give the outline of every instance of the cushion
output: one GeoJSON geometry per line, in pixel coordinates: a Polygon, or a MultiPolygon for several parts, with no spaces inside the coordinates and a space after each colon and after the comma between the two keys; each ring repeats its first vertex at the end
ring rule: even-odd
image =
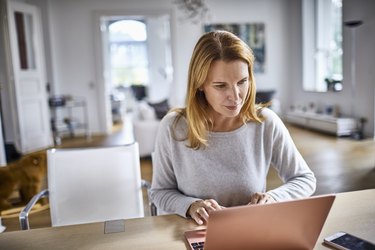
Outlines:
{"type": "Polygon", "coordinates": [[[272,101],[274,95],[276,91],[274,90],[271,90],[267,91],[257,91],[256,94],[256,103],[267,103],[271,101],[272,101]]]}
{"type": "Polygon", "coordinates": [[[143,85],[131,85],[131,88],[135,98],[139,101],[143,100],[147,95],[146,93],[147,91],[147,87],[143,85]]]}
{"type": "Polygon", "coordinates": [[[161,119],[167,114],[170,109],[170,107],[167,99],[166,99],[162,101],[157,103],[148,103],[150,106],[154,108],[156,116],[159,119],[161,119]]]}

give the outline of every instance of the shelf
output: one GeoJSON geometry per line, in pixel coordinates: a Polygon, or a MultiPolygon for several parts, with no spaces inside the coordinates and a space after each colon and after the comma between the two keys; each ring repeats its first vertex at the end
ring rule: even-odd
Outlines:
{"type": "Polygon", "coordinates": [[[50,99],[51,121],[52,129],[54,137],[55,144],[59,145],[61,141],[61,137],[67,134],[74,138],[77,134],[83,134],[87,137],[90,137],[88,126],[88,115],[86,103],[85,99],[81,97],[59,97],[54,99],[50,99]]]}
{"type": "Polygon", "coordinates": [[[325,132],[339,136],[349,136],[358,131],[358,120],[354,119],[355,118],[335,117],[331,116],[322,114],[311,113],[305,112],[288,112],[285,117],[287,122],[316,130],[320,131],[325,132]]]}

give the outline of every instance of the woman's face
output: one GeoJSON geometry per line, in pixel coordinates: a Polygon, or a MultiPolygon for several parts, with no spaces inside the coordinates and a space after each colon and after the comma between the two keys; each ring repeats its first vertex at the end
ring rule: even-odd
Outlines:
{"type": "Polygon", "coordinates": [[[229,118],[236,117],[240,112],[249,89],[249,80],[248,65],[241,60],[226,62],[219,60],[212,62],[212,63],[208,72],[207,78],[201,89],[204,91],[206,99],[209,105],[209,112],[215,116],[219,115],[224,118],[229,118]]]}

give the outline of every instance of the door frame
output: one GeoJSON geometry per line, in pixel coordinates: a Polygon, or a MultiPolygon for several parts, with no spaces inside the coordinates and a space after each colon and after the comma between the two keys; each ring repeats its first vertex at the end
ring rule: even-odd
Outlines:
{"type": "Polygon", "coordinates": [[[4,67],[0,68],[3,79],[0,79],[0,97],[1,107],[0,111],[1,115],[0,120],[1,129],[0,146],[0,166],[5,166],[7,163],[5,148],[5,143],[16,143],[15,140],[16,127],[12,125],[17,124],[16,115],[16,108],[10,103],[14,103],[14,96],[11,94],[14,93],[12,84],[5,84],[11,82],[12,68],[11,64],[12,60],[10,45],[10,39],[8,21],[8,0],[0,0],[0,14],[1,18],[0,23],[0,30],[2,34],[2,39],[0,42],[0,49],[3,53],[3,57],[1,62],[4,67]]]}
{"type": "MultiPolygon", "coordinates": [[[[108,59],[106,54],[104,54],[104,50],[103,37],[104,34],[101,19],[104,17],[116,16],[131,17],[153,17],[163,15],[169,15],[171,19],[173,17],[171,9],[156,9],[152,10],[102,10],[94,11],[94,28],[95,44],[96,66],[96,82],[98,83],[98,87],[97,98],[98,98],[97,107],[99,113],[98,117],[100,117],[99,122],[99,127],[101,131],[107,134],[110,134],[112,130],[112,119],[110,97],[110,91],[107,80],[108,79],[107,74],[105,62],[108,59]]],[[[171,39],[173,40],[173,30],[170,26],[171,39]]],[[[171,48],[172,58],[173,61],[173,48],[171,48]]]]}

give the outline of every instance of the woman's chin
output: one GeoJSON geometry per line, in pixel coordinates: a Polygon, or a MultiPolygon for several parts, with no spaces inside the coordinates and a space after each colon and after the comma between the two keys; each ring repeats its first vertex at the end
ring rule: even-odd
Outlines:
{"type": "Polygon", "coordinates": [[[240,111],[239,107],[238,109],[232,110],[226,110],[225,115],[225,116],[230,117],[235,117],[239,115],[240,111]]]}

